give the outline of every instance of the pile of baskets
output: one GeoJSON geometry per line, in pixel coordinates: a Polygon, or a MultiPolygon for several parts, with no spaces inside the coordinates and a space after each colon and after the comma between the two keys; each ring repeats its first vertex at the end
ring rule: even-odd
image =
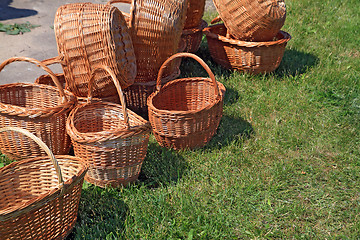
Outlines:
{"type": "Polygon", "coordinates": [[[7,65],[22,61],[37,65],[46,72],[32,83],[14,83],[0,86],[0,152],[16,161],[0,169],[0,235],[2,239],[31,239],[35,237],[42,239],[63,239],[71,232],[76,220],[83,180],[100,187],[115,187],[124,186],[137,180],[148,149],[149,136],[152,132],[160,146],[178,150],[199,148],[207,144],[215,134],[222,118],[225,86],[216,80],[214,75],[206,63],[193,53],[199,49],[204,31],[207,37],[210,52],[215,61],[226,67],[255,73],[272,71],[278,66],[290,35],[280,30],[286,14],[279,15],[276,9],[278,1],[273,1],[271,6],[266,1],[248,1],[246,11],[230,1],[215,0],[216,5],[225,25],[208,26],[202,18],[206,0],[111,0],[106,4],[80,3],[62,5],[56,12],[54,27],[57,44],[58,56],[41,61],[25,57],[13,57],[0,64],[0,73],[7,65]],[[181,59],[187,57],[198,62],[210,77],[192,77],[176,79],[180,74],[181,59]],[[120,2],[131,4],[130,14],[121,12],[115,5],[120,2]],[[52,64],[61,64],[64,73],[54,73],[48,68],[52,64]],[[256,2],[263,8],[271,7],[269,11],[259,11],[256,2]],[[263,25],[271,18],[276,18],[272,25],[263,25]],[[254,15],[251,20],[238,17],[254,15]],[[72,146],[75,156],[68,156],[72,146]]]}
{"type": "Polygon", "coordinates": [[[244,0],[240,1],[232,0],[214,0],[215,7],[220,15],[210,23],[215,23],[221,20],[225,23],[209,26],[203,30],[207,38],[210,53],[215,62],[228,69],[233,69],[254,74],[274,71],[279,65],[282,59],[287,42],[292,38],[289,34],[280,30],[285,22],[286,14],[286,7],[283,0],[244,0]]]}

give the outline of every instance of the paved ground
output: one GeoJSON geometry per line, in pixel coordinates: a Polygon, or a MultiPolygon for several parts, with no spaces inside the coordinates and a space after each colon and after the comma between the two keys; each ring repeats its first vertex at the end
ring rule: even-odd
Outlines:
{"type": "MultiPolygon", "coordinates": [[[[55,37],[52,27],[56,11],[60,5],[78,2],[106,3],[108,0],[68,0],[64,1],[54,0],[0,0],[0,23],[8,24],[21,23],[28,21],[32,24],[41,26],[21,35],[7,35],[3,32],[0,32],[0,62],[15,56],[23,56],[30,57],[41,60],[57,56],[57,50],[55,37]]],[[[34,82],[38,76],[45,73],[36,67],[29,63],[12,63],[3,69],[0,73],[0,84],[16,82],[34,82]]],[[[122,10],[128,13],[129,9],[127,4],[116,4],[122,10]]],[[[61,67],[56,65],[49,67],[55,72],[61,72],[61,67]]],[[[207,0],[206,7],[213,8],[212,1],[207,0]]]]}

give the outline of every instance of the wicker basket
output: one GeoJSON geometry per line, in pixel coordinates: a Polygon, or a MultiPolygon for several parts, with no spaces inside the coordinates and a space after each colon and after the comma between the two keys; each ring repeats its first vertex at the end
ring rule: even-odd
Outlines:
{"type": "Polygon", "coordinates": [[[208,25],[206,21],[202,20],[200,24],[197,27],[189,29],[184,29],[181,37],[183,42],[185,42],[186,46],[184,52],[196,53],[199,49],[202,39],[203,34],[202,30],[208,26],[208,25]]]}
{"type": "MultiPolygon", "coordinates": [[[[88,89],[87,89],[91,71],[95,67],[100,64],[109,66],[115,74],[122,88],[125,88],[133,84],[136,74],[136,60],[131,37],[125,20],[121,12],[116,8],[110,5],[86,3],[74,3],[61,6],[56,13],[54,25],[59,57],[48,60],[46,64],[56,63],[61,62],[68,87],[76,96],[83,97],[87,96],[88,89]]],[[[94,96],[99,97],[111,96],[116,94],[116,90],[109,75],[103,71],[95,77],[94,92],[94,96]]]]}
{"type": "MultiPolygon", "coordinates": [[[[168,57],[178,52],[178,48],[186,16],[187,0],[133,0],[131,6],[129,24],[129,29],[133,42],[137,65],[137,74],[135,82],[150,82],[155,80],[161,65],[168,57]]],[[[172,75],[176,72],[178,67],[175,61],[165,70],[164,76],[172,75]]],[[[113,0],[108,2],[109,5],[117,2],[129,3],[129,0],[113,0]]]]}
{"type": "Polygon", "coordinates": [[[214,0],[215,6],[229,32],[235,39],[247,41],[271,41],[278,33],[284,24],[286,16],[286,6],[284,0],[244,0],[240,1],[236,0],[214,0]]]}
{"type": "Polygon", "coordinates": [[[63,155],[57,155],[55,158],[50,149],[38,138],[26,130],[10,127],[0,128],[0,132],[7,131],[16,131],[29,137],[35,141],[49,155],[42,157],[32,158],[12,163],[0,169],[0,190],[1,194],[0,203],[0,233],[1,239],[65,239],[75,225],[84,177],[87,170],[86,164],[82,163],[79,158],[63,155]]]}
{"type": "MultiPolygon", "coordinates": [[[[54,82],[52,80],[50,75],[42,75],[36,79],[35,82],[35,83],[48,85],[53,86],[55,86],[54,82]]],[[[116,103],[120,104],[120,101],[117,93],[115,95],[104,97],[96,98],[92,98],[96,100],[101,100],[103,101],[116,103]]],[[[64,73],[57,73],[56,76],[58,79],[60,84],[61,84],[64,89],[67,89],[64,73]]],[[[87,100],[87,98],[85,97],[77,97],[78,104],[79,103],[85,103],[87,100]]]]}
{"type": "Polygon", "coordinates": [[[186,14],[186,18],[184,26],[184,29],[188,29],[197,28],[201,23],[204,12],[205,6],[205,0],[188,0],[188,4],[186,14]]]}
{"type": "MultiPolygon", "coordinates": [[[[42,139],[50,148],[54,154],[67,154],[70,149],[70,139],[66,132],[66,119],[68,114],[76,103],[76,97],[71,93],[63,89],[52,71],[35,59],[22,57],[14,57],[3,62],[0,66],[0,71],[8,64],[18,61],[23,61],[32,63],[37,65],[50,74],[52,80],[56,83],[57,87],[47,86],[39,84],[27,83],[13,83],[0,86],[0,127],[12,126],[24,128],[42,139]]],[[[0,136],[0,148],[1,152],[11,158],[19,160],[19,159],[45,155],[45,152],[37,145],[20,134],[4,132],[0,136]]]]}
{"type": "Polygon", "coordinates": [[[214,75],[206,64],[200,58],[193,54],[189,53],[178,53],[166,60],[160,69],[157,81],[156,90],[148,99],[149,120],[151,124],[156,139],[161,146],[177,149],[195,148],[204,146],[212,137],[215,133],[222,117],[223,103],[223,99],[225,92],[225,88],[221,83],[216,81],[214,75]],[[210,76],[210,78],[196,77],[177,79],[168,83],[161,87],[161,79],[165,66],[174,59],[180,57],[190,57],[198,61],[210,76]]]}
{"type": "Polygon", "coordinates": [[[89,91],[88,103],[78,106],[71,112],[67,121],[67,130],[71,138],[74,148],[75,156],[80,157],[89,164],[89,170],[85,178],[88,182],[101,187],[110,186],[115,187],[124,185],[137,179],[144,159],[147,151],[148,140],[151,127],[149,123],[131,111],[126,108],[125,101],[120,86],[115,80],[116,76],[111,71],[108,67],[100,66],[92,71],[92,77],[89,82],[90,88],[93,81],[93,76],[96,71],[105,70],[114,78],[114,82],[119,94],[121,100],[122,106],[114,103],[99,101],[93,101],[91,98],[91,91],[89,91]]]}
{"type": "Polygon", "coordinates": [[[248,42],[232,39],[225,37],[227,31],[224,24],[218,24],[205,28],[204,30],[207,40],[210,53],[214,61],[227,69],[233,69],[254,74],[270,72],[275,70],[279,65],[282,59],[287,43],[292,37],[287,33],[280,30],[275,40],[267,42],[248,42]]]}

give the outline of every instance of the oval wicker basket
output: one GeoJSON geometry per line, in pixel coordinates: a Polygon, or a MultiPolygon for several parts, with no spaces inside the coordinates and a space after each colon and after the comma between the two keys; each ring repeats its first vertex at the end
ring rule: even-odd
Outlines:
{"type": "Polygon", "coordinates": [[[49,155],[42,157],[32,158],[12,163],[0,169],[0,190],[1,194],[0,203],[0,233],[1,239],[65,239],[75,225],[84,177],[88,167],[79,158],[63,155],[57,155],[56,158],[44,142],[26,130],[10,127],[0,128],[0,132],[6,131],[19,132],[29,137],[37,143],[49,155]]]}
{"type": "MultiPolygon", "coordinates": [[[[145,82],[154,81],[156,78],[161,65],[168,57],[178,52],[179,44],[186,16],[187,0],[133,0],[130,9],[129,29],[132,39],[136,57],[137,69],[137,74],[135,82],[145,82]]],[[[164,74],[164,76],[174,75],[178,67],[175,61],[169,65],[164,74]]],[[[117,2],[128,3],[131,1],[125,0],[112,0],[107,3],[112,4],[117,2]]]]}
{"type": "MultiPolygon", "coordinates": [[[[8,64],[18,61],[23,61],[36,64],[49,74],[57,87],[43,85],[30,83],[13,83],[0,86],[0,127],[12,126],[24,128],[37,136],[45,142],[50,148],[54,154],[67,154],[70,149],[70,139],[65,130],[67,115],[76,103],[76,97],[70,92],[64,90],[52,71],[40,62],[32,58],[18,57],[14,57],[3,62],[0,66],[0,72],[8,64]]],[[[45,152],[36,144],[32,141],[30,141],[21,134],[4,132],[0,134],[0,151],[10,158],[19,160],[20,159],[38,156],[44,156],[45,152]]]]}
{"type": "Polygon", "coordinates": [[[157,81],[156,90],[148,99],[149,120],[156,139],[161,146],[177,149],[191,149],[204,146],[212,137],[215,133],[222,117],[223,103],[223,99],[225,92],[225,87],[221,83],[216,81],[214,75],[204,61],[195,55],[190,53],[178,53],[166,60],[160,69],[157,81]],[[173,60],[180,57],[190,57],[198,61],[207,72],[211,78],[196,77],[177,79],[170,82],[161,87],[161,77],[167,64],[173,60]]]}
{"type": "Polygon", "coordinates": [[[205,0],[188,0],[187,7],[185,24],[184,25],[184,29],[186,29],[197,28],[201,23],[205,8],[205,0]]]}
{"type": "Polygon", "coordinates": [[[141,169],[147,150],[149,135],[151,127],[149,123],[131,111],[126,108],[125,101],[120,86],[115,80],[116,76],[111,71],[108,67],[100,66],[92,71],[92,77],[89,82],[89,94],[87,103],[77,106],[70,114],[67,121],[67,131],[71,138],[74,148],[75,156],[79,157],[89,164],[89,170],[84,179],[95,185],[102,187],[109,186],[116,187],[127,184],[137,179],[141,169]],[[121,100],[122,105],[106,102],[92,100],[91,86],[95,72],[102,70],[106,70],[113,78],[121,100]]]}
{"type": "Polygon", "coordinates": [[[185,42],[186,46],[184,52],[196,53],[199,50],[203,35],[203,29],[207,27],[208,25],[206,21],[202,20],[200,24],[196,27],[189,29],[184,29],[182,34],[181,37],[182,41],[185,42]]]}
{"type": "Polygon", "coordinates": [[[204,29],[204,32],[207,38],[208,46],[211,56],[215,62],[227,69],[232,69],[246,72],[254,74],[270,72],[274,71],[280,65],[287,43],[292,38],[288,33],[281,31],[278,34],[275,40],[267,42],[248,42],[227,38],[226,35],[227,30],[224,24],[218,24],[216,25],[210,26],[204,29]]]}
{"type": "MultiPolygon", "coordinates": [[[[115,74],[122,88],[125,88],[133,84],[136,74],[136,60],[131,37],[125,20],[121,12],[116,8],[110,5],[86,3],[75,3],[63,5],[57,10],[54,23],[54,27],[58,49],[59,57],[45,62],[49,64],[60,62],[62,65],[68,87],[76,96],[87,97],[87,89],[91,71],[96,65],[102,64],[110,67],[115,74]]],[[[116,90],[108,73],[103,72],[95,76],[94,92],[94,96],[99,97],[111,96],[116,94],[116,90]]]]}
{"type": "Polygon", "coordinates": [[[229,32],[235,39],[247,41],[270,41],[276,36],[284,24],[286,17],[286,6],[284,0],[244,0],[240,1],[236,0],[214,0],[214,4],[218,12],[226,27],[228,28],[229,32]]]}

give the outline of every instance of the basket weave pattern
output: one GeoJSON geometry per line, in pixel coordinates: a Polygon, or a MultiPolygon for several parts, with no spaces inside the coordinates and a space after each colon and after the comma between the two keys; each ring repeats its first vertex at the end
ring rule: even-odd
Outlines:
{"type": "Polygon", "coordinates": [[[201,23],[205,8],[205,0],[188,0],[188,5],[186,13],[186,18],[184,26],[184,29],[189,29],[198,27],[201,23]]]}
{"type": "Polygon", "coordinates": [[[184,29],[181,37],[183,42],[185,42],[186,46],[184,52],[196,53],[199,49],[202,39],[203,34],[202,30],[206,27],[208,26],[207,22],[203,20],[202,20],[200,24],[196,27],[189,29],[184,29]]]}
{"type": "Polygon", "coordinates": [[[204,32],[207,38],[210,53],[215,62],[228,69],[235,69],[239,71],[243,71],[255,74],[274,71],[279,65],[282,59],[287,43],[292,37],[287,33],[282,31],[278,33],[276,40],[267,42],[247,42],[225,37],[227,30],[224,24],[218,24],[216,25],[210,26],[204,29],[204,32]]]}

